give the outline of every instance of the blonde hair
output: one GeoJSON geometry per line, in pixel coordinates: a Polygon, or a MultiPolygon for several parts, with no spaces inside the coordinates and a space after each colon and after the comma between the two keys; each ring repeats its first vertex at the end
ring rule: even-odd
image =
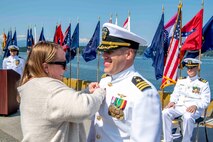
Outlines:
{"type": "Polygon", "coordinates": [[[35,78],[43,77],[47,77],[47,73],[44,70],[42,65],[43,63],[47,63],[53,61],[56,57],[57,50],[62,48],[61,46],[55,43],[46,41],[41,41],[43,42],[38,42],[32,49],[29,54],[25,65],[22,78],[21,77],[20,85],[22,85],[29,81],[32,78],[37,77],[35,78]]]}

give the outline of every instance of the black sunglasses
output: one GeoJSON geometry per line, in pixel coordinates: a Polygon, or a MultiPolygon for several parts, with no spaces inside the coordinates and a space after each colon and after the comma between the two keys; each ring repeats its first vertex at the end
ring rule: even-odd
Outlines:
{"type": "Polygon", "coordinates": [[[63,66],[64,71],[66,69],[66,65],[67,65],[66,61],[56,61],[54,62],[49,62],[46,64],[54,64],[63,66]]]}
{"type": "Polygon", "coordinates": [[[198,66],[188,66],[185,68],[190,69],[192,69],[198,66]]]}

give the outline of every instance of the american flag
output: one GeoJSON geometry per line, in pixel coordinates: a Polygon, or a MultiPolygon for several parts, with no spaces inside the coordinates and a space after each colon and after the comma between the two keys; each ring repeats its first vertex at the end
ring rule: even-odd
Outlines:
{"type": "Polygon", "coordinates": [[[179,46],[179,41],[180,39],[182,18],[181,15],[181,8],[179,8],[178,17],[175,27],[174,33],[169,46],[168,53],[165,66],[164,69],[163,78],[162,82],[161,89],[171,85],[175,84],[177,79],[178,65],[179,46]]]}

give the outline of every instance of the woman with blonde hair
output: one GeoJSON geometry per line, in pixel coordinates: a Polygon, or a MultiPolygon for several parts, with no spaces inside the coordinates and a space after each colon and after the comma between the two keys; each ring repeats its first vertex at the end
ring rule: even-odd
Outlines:
{"type": "Polygon", "coordinates": [[[88,88],[80,92],[77,92],[65,85],[62,81],[64,73],[66,69],[66,62],[65,53],[60,45],[50,42],[38,42],[32,49],[29,54],[24,70],[23,74],[18,91],[20,95],[21,126],[23,134],[23,142],[29,141],[38,142],[86,142],[86,137],[85,130],[83,125],[83,121],[93,115],[97,112],[105,96],[105,92],[103,89],[99,88],[98,83],[91,83],[88,88]]]}

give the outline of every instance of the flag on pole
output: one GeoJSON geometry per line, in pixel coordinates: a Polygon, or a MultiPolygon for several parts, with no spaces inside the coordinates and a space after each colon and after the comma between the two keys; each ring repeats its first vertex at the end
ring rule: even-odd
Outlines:
{"type": "Polygon", "coordinates": [[[64,36],[63,47],[64,51],[65,51],[69,48],[71,48],[72,39],[71,38],[71,22],[65,32],[64,36]]]}
{"type": "Polygon", "coordinates": [[[98,45],[99,47],[100,41],[100,22],[99,20],[96,26],[95,30],[92,37],[87,45],[83,50],[82,52],[82,56],[86,62],[90,61],[95,59],[96,57],[97,52],[96,52],[98,45]]]}
{"type": "Polygon", "coordinates": [[[178,65],[179,46],[179,42],[181,35],[181,27],[182,19],[181,8],[181,4],[179,4],[178,11],[178,19],[176,21],[174,29],[174,32],[169,46],[168,53],[165,66],[164,69],[163,77],[161,87],[160,87],[161,89],[171,85],[175,84],[177,79],[178,65]]]}
{"type": "Polygon", "coordinates": [[[5,32],[3,32],[3,37],[2,46],[3,52],[6,46],[7,38],[7,34],[6,36],[5,32]]]}
{"type": "Polygon", "coordinates": [[[11,44],[12,46],[12,31],[10,31],[12,30],[8,31],[7,38],[6,47],[5,45],[5,49],[4,52],[5,50],[3,58],[10,56],[10,54],[8,48],[11,44]]]}
{"type": "Polygon", "coordinates": [[[152,66],[155,68],[155,77],[157,80],[163,76],[164,62],[164,13],[163,13],[157,29],[155,33],[154,37],[151,44],[144,52],[145,57],[150,58],[152,58],[153,62],[152,66]]]}
{"type": "Polygon", "coordinates": [[[43,26],[40,34],[39,41],[45,41],[44,33],[44,29],[43,26]]]}
{"type": "MultiPolygon", "coordinates": [[[[202,30],[203,44],[202,43],[201,53],[203,53],[209,50],[213,50],[213,15],[205,25],[202,30]]],[[[199,50],[187,50],[185,54],[186,54],[184,58],[196,58],[199,54],[199,50]]]]}
{"type": "Polygon", "coordinates": [[[126,30],[130,31],[130,14],[125,21],[123,25],[123,28],[128,29],[126,30]]]}
{"type": "Polygon", "coordinates": [[[168,48],[169,48],[170,41],[173,34],[175,22],[176,22],[178,13],[177,13],[165,24],[164,29],[164,48],[165,58],[164,59],[166,60],[168,48]]]}
{"type": "Polygon", "coordinates": [[[66,31],[65,32],[64,36],[65,36],[63,43],[63,48],[66,53],[66,62],[68,63],[72,60],[73,60],[76,54],[75,49],[72,50],[71,47],[72,42],[71,33],[71,23],[70,23],[66,31]]]}
{"type": "Polygon", "coordinates": [[[203,40],[202,51],[201,49],[202,53],[203,53],[209,50],[213,50],[213,15],[205,25],[203,28],[203,40]]]}
{"type": "Polygon", "coordinates": [[[202,31],[203,15],[203,9],[201,9],[185,26],[181,29],[182,35],[183,36],[187,36],[187,37],[184,42],[181,48],[181,51],[190,50],[197,50],[201,49],[202,45],[202,31]],[[184,35],[185,34],[187,35],[184,35]]]}
{"type": "Polygon", "coordinates": [[[54,36],[54,42],[61,45],[63,44],[63,37],[64,39],[63,34],[61,27],[61,23],[59,26],[57,26],[54,36]]]}
{"type": "Polygon", "coordinates": [[[71,45],[72,49],[75,49],[79,47],[79,22],[76,26],[76,27],[72,36],[72,44],[71,45]]]}
{"type": "Polygon", "coordinates": [[[12,41],[12,45],[16,45],[17,47],[17,38],[16,29],[13,35],[12,41]]]}
{"type": "Polygon", "coordinates": [[[29,30],[28,28],[27,35],[27,47],[30,48],[34,45],[34,40],[32,32],[32,28],[30,28],[29,30]]]}

